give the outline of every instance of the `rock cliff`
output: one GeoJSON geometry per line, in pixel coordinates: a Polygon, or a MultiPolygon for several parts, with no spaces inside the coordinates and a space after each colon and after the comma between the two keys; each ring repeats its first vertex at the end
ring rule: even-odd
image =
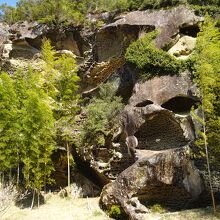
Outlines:
{"type": "MultiPolygon", "coordinates": [[[[91,97],[96,93],[96,89],[99,84],[110,79],[118,83],[118,95],[122,95],[125,107],[121,117],[122,125],[108,141],[108,145],[100,147],[95,153],[91,151],[82,154],[82,151],[73,150],[74,159],[82,169],[91,171],[89,178],[102,187],[106,184],[101,195],[100,203],[103,208],[109,210],[113,204],[119,205],[130,219],[140,219],[148,212],[147,203],[160,202],[169,205],[180,206],[198,198],[204,188],[204,184],[199,172],[191,160],[189,154],[190,148],[195,140],[195,125],[190,114],[191,107],[197,107],[199,102],[197,89],[192,81],[190,71],[185,71],[178,75],[166,75],[159,77],[155,77],[147,81],[139,78],[135,71],[125,62],[124,54],[130,43],[138,39],[145,33],[158,29],[160,33],[156,39],[156,46],[167,50],[171,54],[177,57],[186,56],[193,52],[196,40],[196,35],[199,31],[199,23],[204,19],[196,16],[194,12],[184,6],[180,6],[172,9],[152,11],[135,11],[115,17],[113,23],[108,24],[93,32],[82,27],[50,27],[41,24],[22,22],[10,26],[0,23],[0,41],[1,69],[12,73],[17,67],[26,67],[31,63],[38,67],[42,61],[40,57],[40,49],[43,37],[49,38],[59,53],[66,53],[75,54],[80,68],[79,74],[81,78],[80,89],[82,97],[91,97]],[[137,141],[136,152],[136,158],[129,155],[126,143],[126,136],[133,137],[137,141]],[[175,202],[178,194],[179,205],[175,202]]],[[[57,162],[61,158],[64,152],[54,156],[57,162]]],[[[62,174],[60,178],[67,178],[62,174]]],[[[60,173],[63,171],[57,168],[60,173]]]]}

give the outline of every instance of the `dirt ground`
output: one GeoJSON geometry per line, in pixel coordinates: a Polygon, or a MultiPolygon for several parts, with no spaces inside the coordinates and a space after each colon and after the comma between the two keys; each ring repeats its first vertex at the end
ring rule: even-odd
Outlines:
{"type": "MultiPolygon", "coordinates": [[[[1,220],[110,220],[110,218],[99,208],[98,203],[99,198],[75,198],[77,199],[69,198],[61,198],[58,194],[46,194],[46,203],[38,208],[33,209],[27,208],[22,209],[15,206],[11,206],[4,215],[0,217],[1,220]]],[[[151,213],[146,215],[145,220],[219,220],[220,217],[213,216],[210,208],[206,208],[204,209],[200,209],[188,210],[177,212],[161,214],[157,213],[151,213]]]]}

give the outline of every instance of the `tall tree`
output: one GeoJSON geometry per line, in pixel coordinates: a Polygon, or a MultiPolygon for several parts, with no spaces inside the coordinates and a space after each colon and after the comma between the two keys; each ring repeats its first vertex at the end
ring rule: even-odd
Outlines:
{"type": "Polygon", "coordinates": [[[216,163],[220,154],[220,135],[219,131],[220,123],[220,106],[219,99],[220,77],[220,71],[219,67],[220,59],[219,55],[220,53],[220,32],[218,27],[216,27],[216,22],[208,16],[206,16],[205,21],[198,36],[197,41],[196,57],[195,70],[194,74],[196,78],[196,82],[199,87],[201,95],[201,104],[202,115],[201,119],[197,119],[202,123],[203,131],[199,133],[201,134],[201,138],[197,142],[198,147],[205,146],[204,150],[205,152],[207,163],[207,167],[212,198],[214,211],[215,213],[215,204],[212,185],[211,176],[210,163],[216,163]]]}
{"type": "Polygon", "coordinates": [[[0,76],[0,171],[6,171],[17,166],[18,157],[19,151],[19,134],[20,126],[18,121],[17,121],[19,113],[17,108],[18,104],[17,97],[15,90],[13,81],[7,73],[1,73],[0,76]]]}
{"type": "MultiPolygon", "coordinates": [[[[56,55],[56,51],[51,45],[50,41],[45,39],[42,46],[42,54],[45,64],[43,67],[43,77],[45,80],[43,86],[48,94],[53,100],[54,104],[54,116],[57,121],[56,124],[58,133],[62,136],[71,136],[71,126],[73,126],[74,118],[76,113],[79,108],[77,104],[79,100],[78,87],[79,78],[77,74],[78,69],[75,58],[64,54],[60,55],[56,55]]],[[[63,139],[68,139],[67,137],[63,139]]]]}
{"type": "Polygon", "coordinates": [[[45,66],[43,68],[44,76],[46,80],[44,84],[45,90],[51,97],[54,101],[54,116],[56,120],[57,138],[61,144],[65,144],[67,152],[68,168],[68,187],[70,187],[70,153],[69,142],[73,141],[74,125],[75,117],[76,113],[79,108],[77,104],[79,100],[78,89],[78,85],[79,78],[77,74],[77,65],[74,57],[69,56],[64,54],[60,55],[56,55],[56,51],[54,49],[51,45],[50,41],[45,39],[42,46],[42,55],[45,62],[45,66]]]}
{"type": "Polygon", "coordinates": [[[121,97],[116,96],[117,86],[112,83],[101,84],[98,97],[91,99],[89,104],[84,109],[86,117],[85,121],[81,124],[81,135],[80,133],[82,143],[80,144],[84,147],[96,146],[104,146],[108,136],[112,134],[115,129],[117,129],[116,125],[119,118],[119,114],[123,107],[122,101],[121,97]]]}

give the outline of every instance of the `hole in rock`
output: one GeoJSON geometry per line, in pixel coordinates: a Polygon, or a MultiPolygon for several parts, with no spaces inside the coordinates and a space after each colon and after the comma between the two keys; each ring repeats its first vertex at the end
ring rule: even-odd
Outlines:
{"type": "Polygon", "coordinates": [[[109,183],[109,180],[103,175],[93,168],[92,168],[90,163],[89,161],[85,161],[83,157],[79,155],[75,147],[73,147],[72,150],[72,154],[75,162],[78,168],[82,174],[96,185],[100,187],[101,188],[108,183],[109,183]]]}
{"type": "MultiPolygon", "coordinates": [[[[141,204],[142,204],[148,208],[150,208],[156,205],[160,207],[166,211],[171,212],[188,209],[192,209],[210,206],[212,206],[212,202],[210,193],[205,190],[200,194],[198,198],[194,199],[190,197],[190,195],[183,187],[179,187],[171,185],[170,186],[163,184],[156,186],[148,186],[138,191],[138,192],[135,196],[137,197],[141,204]]],[[[218,191],[215,195],[216,203],[219,204],[220,200],[220,194],[218,191]]]]}
{"type": "Polygon", "coordinates": [[[156,186],[149,186],[142,189],[136,195],[141,203],[142,204],[147,207],[151,207],[155,205],[156,205],[167,211],[174,211],[181,210],[187,208],[193,207],[193,203],[192,205],[191,202],[192,199],[189,194],[183,187],[179,187],[171,185],[170,186],[163,184],[156,186]]]}
{"type": "Polygon", "coordinates": [[[184,146],[187,142],[183,134],[183,130],[181,128],[179,124],[168,112],[162,111],[161,112],[154,114],[148,115],[146,120],[145,122],[138,130],[135,134],[138,140],[138,149],[157,150],[162,150],[171,148],[175,148],[179,147],[184,146]]]}
{"type": "Polygon", "coordinates": [[[149,100],[146,100],[141,102],[137,104],[136,103],[136,107],[144,107],[148,105],[153,104],[153,102],[149,100]]]}
{"type": "Polygon", "coordinates": [[[197,35],[200,30],[198,26],[187,26],[189,27],[184,27],[180,28],[180,33],[186,35],[193,37],[197,37],[197,35]]]}
{"type": "Polygon", "coordinates": [[[187,97],[178,96],[178,97],[171,98],[171,99],[161,105],[164,108],[174,112],[175,113],[180,114],[189,113],[192,107],[193,106],[197,107],[197,101],[191,98],[187,97]]]}

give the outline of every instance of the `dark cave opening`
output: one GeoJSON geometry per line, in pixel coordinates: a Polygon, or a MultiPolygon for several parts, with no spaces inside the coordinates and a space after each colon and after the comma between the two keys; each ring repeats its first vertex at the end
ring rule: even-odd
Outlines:
{"type": "Polygon", "coordinates": [[[171,111],[175,113],[180,114],[189,113],[192,107],[197,107],[198,103],[199,102],[193,99],[188,97],[179,96],[172,98],[167,101],[160,106],[171,111]]]}
{"type": "Polygon", "coordinates": [[[109,181],[104,175],[100,174],[94,169],[91,167],[90,162],[84,160],[78,153],[75,147],[71,148],[73,149],[72,154],[75,162],[77,166],[82,174],[96,185],[100,187],[101,188],[108,183],[109,183],[109,181]]]}
{"type": "MultiPolygon", "coordinates": [[[[183,210],[192,209],[204,208],[208,206],[212,206],[212,201],[210,192],[206,190],[203,191],[198,197],[193,199],[190,196],[183,187],[179,187],[171,185],[170,186],[163,184],[159,185],[161,186],[153,186],[149,187],[149,186],[145,188],[140,190],[135,196],[137,196],[140,203],[147,207],[151,207],[155,205],[159,206],[160,207],[166,211],[164,212],[174,212],[183,210]]],[[[215,196],[216,204],[220,204],[220,193],[216,191],[215,196]]]]}
{"type": "Polygon", "coordinates": [[[187,141],[183,135],[183,131],[178,122],[172,117],[170,113],[165,111],[161,111],[161,112],[154,114],[148,115],[145,122],[138,130],[135,134],[138,140],[138,149],[157,150],[162,150],[171,148],[175,148],[183,146],[187,143],[187,141]]]}
{"type": "Polygon", "coordinates": [[[186,35],[193,37],[197,37],[197,35],[200,31],[199,27],[197,26],[187,26],[185,27],[181,27],[180,29],[180,33],[186,35]]]}
{"type": "Polygon", "coordinates": [[[172,185],[166,185],[161,183],[160,185],[156,186],[149,186],[140,190],[139,191],[136,196],[138,197],[138,199],[141,203],[142,204],[147,207],[150,207],[156,204],[158,205],[159,203],[160,207],[166,208],[165,209],[165,210],[170,212],[179,210],[184,209],[191,199],[189,194],[184,190],[184,188],[172,185]]]}
{"type": "Polygon", "coordinates": [[[144,100],[146,101],[143,101],[135,105],[137,106],[134,107],[144,107],[148,105],[153,104],[153,102],[149,100],[144,100]]]}

